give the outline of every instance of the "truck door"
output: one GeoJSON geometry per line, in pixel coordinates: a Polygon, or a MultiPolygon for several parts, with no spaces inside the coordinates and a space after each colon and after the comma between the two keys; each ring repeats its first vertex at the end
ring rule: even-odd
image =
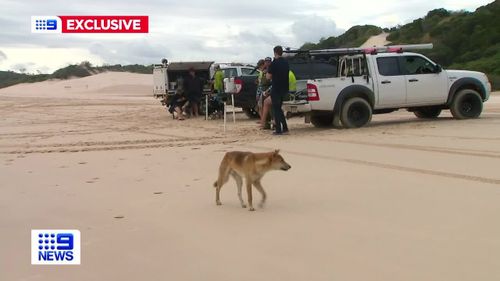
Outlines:
{"type": "Polygon", "coordinates": [[[447,79],[446,74],[438,70],[436,65],[424,57],[412,55],[401,56],[402,61],[403,71],[405,73],[407,89],[407,104],[412,105],[442,104],[446,102],[448,92],[447,89],[447,79]]]}
{"type": "Polygon", "coordinates": [[[386,57],[377,57],[376,60],[378,73],[377,77],[378,99],[376,103],[376,108],[388,108],[392,106],[398,107],[406,103],[406,84],[405,77],[402,73],[400,67],[398,56],[388,56],[386,57]]]}

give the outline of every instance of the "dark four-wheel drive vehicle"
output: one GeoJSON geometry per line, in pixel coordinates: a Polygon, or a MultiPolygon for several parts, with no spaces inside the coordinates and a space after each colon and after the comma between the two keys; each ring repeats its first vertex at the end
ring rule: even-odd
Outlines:
{"type": "MultiPolygon", "coordinates": [[[[289,97],[288,101],[298,101],[299,105],[302,101],[307,99],[307,91],[306,87],[307,81],[311,79],[331,77],[332,74],[336,73],[336,68],[329,63],[327,58],[320,56],[313,57],[307,56],[294,56],[286,58],[289,64],[290,68],[295,74],[297,82],[297,92],[289,97]]],[[[257,86],[256,82],[258,73],[256,70],[239,76],[231,77],[225,79],[225,91],[228,93],[233,93],[235,98],[235,105],[242,108],[245,113],[252,118],[259,118],[257,107],[257,86]]],[[[301,106],[291,106],[287,112],[288,114],[301,113],[301,106]]]]}

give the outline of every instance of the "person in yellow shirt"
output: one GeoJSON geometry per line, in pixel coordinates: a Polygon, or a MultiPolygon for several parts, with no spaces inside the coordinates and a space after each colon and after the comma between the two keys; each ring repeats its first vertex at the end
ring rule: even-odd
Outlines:
{"type": "Polygon", "coordinates": [[[224,84],[223,82],[224,78],[224,74],[219,65],[216,65],[215,67],[214,82],[214,90],[216,94],[219,98],[223,95],[224,88],[224,84]]]}
{"type": "Polygon", "coordinates": [[[296,87],[297,89],[296,82],[296,78],[292,70],[289,70],[289,93],[292,94],[296,92],[296,87]]]}

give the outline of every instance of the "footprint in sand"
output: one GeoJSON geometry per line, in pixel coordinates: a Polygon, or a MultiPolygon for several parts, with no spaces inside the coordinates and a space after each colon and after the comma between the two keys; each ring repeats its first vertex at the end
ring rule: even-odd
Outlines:
{"type": "Polygon", "coordinates": [[[162,192],[155,192],[152,194],[156,195],[160,195],[164,193],[162,192]]]}
{"type": "Polygon", "coordinates": [[[118,216],[114,216],[115,219],[122,219],[125,217],[121,215],[118,216]]]}
{"type": "Polygon", "coordinates": [[[151,154],[144,154],[144,156],[148,156],[147,157],[151,156],[151,154]]]}
{"type": "Polygon", "coordinates": [[[85,182],[88,183],[94,183],[99,180],[99,177],[95,177],[90,180],[85,182]]]}
{"type": "Polygon", "coordinates": [[[196,179],[193,179],[193,181],[200,181],[202,179],[198,178],[194,178],[196,179]]]}
{"type": "Polygon", "coordinates": [[[87,164],[87,162],[81,161],[83,162],[78,162],[78,164],[83,165],[87,164]]]}

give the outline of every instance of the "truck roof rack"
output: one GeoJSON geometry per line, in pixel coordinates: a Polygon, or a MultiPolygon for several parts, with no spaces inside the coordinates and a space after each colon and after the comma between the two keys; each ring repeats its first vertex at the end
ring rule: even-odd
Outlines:
{"type": "Polygon", "coordinates": [[[401,53],[407,51],[415,50],[432,49],[434,44],[430,43],[428,44],[422,44],[400,45],[386,46],[380,47],[358,48],[343,48],[331,49],[309,50],[285,50],[284,53],[291,54],[298,54],[321,55],[345,55],[366,54],[389,53],[401,53]]]}

